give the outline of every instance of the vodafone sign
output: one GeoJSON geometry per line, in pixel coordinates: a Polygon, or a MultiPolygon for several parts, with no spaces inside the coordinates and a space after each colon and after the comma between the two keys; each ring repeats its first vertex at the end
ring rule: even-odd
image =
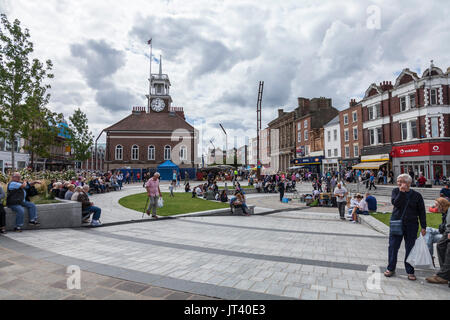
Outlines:
{"type": "Polygon", "coordinates": [[[393,147],[392,153],[392,157],[396,158],[401,157],[429,156],[442,155],[450,155],[450,142],[438,142],[436,143],[426,143],[410,145],[397,147],[393,147]]]}

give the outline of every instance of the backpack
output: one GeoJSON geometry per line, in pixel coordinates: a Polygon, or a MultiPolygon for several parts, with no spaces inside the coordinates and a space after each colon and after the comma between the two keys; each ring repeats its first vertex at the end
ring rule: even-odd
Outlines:
{"type": "Polygon", "coordinates": [[[24,203],[25,195],[25,191],[22,189],[21,188],[13,190],[9,190],[10,183],[9,185],[8,183],[7,190],[7,206],[20,205],[21,205],[24,203]]]}

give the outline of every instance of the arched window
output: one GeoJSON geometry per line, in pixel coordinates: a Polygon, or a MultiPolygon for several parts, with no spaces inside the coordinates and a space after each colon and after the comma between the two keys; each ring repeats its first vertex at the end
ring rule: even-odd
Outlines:
{"type": "Polygon", "coordinates": [[[123,160],[123,147],[121,145],[117,145],[119,146],[116,146],[115,155],[115,160],[123,160]]]}
{"type": "Polygon", "coordinates": [[[148,149],[148,160],[155,160],[155,147],[153,146],[149,146],[148,149]]]}
{"type": "Polygon", "coordinates": [[[187,150],[186,146],[182,146],[180,149],[180,160],[184,161],[187,160],[187,150]]]}
{"type": "Polygon", "coordinates": [[[132,148],[132,160],[139,160],[139,147],[136,145],[135,144],[132,148]]]}
{"type": "Polygon", "coordinates": [[[164,160],[171,160],[171,147],[169,146],[165,146],[164,153],[164,160]]]}

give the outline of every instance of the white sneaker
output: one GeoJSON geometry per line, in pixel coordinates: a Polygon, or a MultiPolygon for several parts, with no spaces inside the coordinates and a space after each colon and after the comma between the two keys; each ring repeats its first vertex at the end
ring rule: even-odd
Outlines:
{"type": "Polygon", "coordinates": [[[91,224],[92,227],[100,227],[102,224],[101,225],[100,221],[96,220],[93,220],[91,224]]]}
{"type": "Polygon", "coordinates": [[[355,223],[357,222],[353,220],[352,222],[351,220],[351,223],[355,223]]]}

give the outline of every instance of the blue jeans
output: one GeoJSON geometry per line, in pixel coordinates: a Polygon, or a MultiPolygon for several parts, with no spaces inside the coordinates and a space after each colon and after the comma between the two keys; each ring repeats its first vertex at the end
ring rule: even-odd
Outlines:
{"type": "Polygon", "coordinates": [[[118,180],[118,184],[121,191],[123,185],[123,181],[122,180],[118,180]]]}
{"type": "Polygon", "coordinates": [[[16,213],[16,227],[23,227],[24,223],[24,208],[27,208],[29,213],[29,221],[32,222],[37,220],[37,212],[36,207],[33,203],[25,201],[22,205],[13,205],[8,207],[16,213]]]}
{"type": "Polygon", "coordinates": [[[388,254],[389,264],[387,269],[392,272],[396,270],[398,251],[403,240],[405,240],[405,251],[406,251],[404,263],[407,274],[414,274],[414,268],[408,263],[406,261],[411,251],[414,246],[417,239],[417,233],[420,226],[416,223],[411,224],[403,224],[403,236],[399,236],[390,234],[389,237],[389,245],[388,254]]]}
{"type": "Polygon", "coordinates": [[[439,231],[440,230],[429,227],[427,227],[426,232],[425,239],[431,255],[432,257],[434,252],[434,248],[433,244],[439,242],[439,241],[442,237],[442,233],[441,235],[439,231]]]}
{"type": "Polygon", "coordinates": [[[87,210],[90,214],[93,213],[93,216],[92,220],[97,220],[97,222],[100,218],[101,214],[101,209],[97,207],[93,206],[92,206],[88,208],[87,209],[87,210]]]}

